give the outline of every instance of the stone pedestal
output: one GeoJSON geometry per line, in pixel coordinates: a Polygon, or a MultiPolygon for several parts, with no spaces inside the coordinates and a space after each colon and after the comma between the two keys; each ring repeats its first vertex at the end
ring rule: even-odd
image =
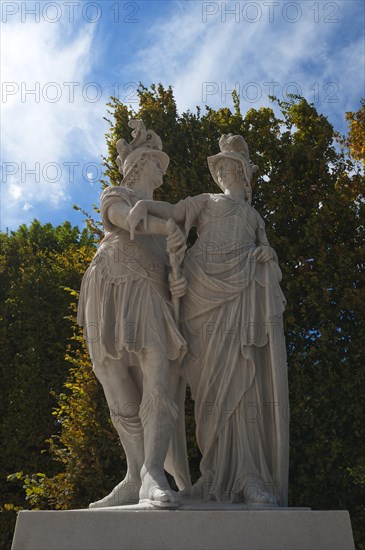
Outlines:
{"type": "Polygon", "coordinates": [[[186,505],[181,509],[173,511],[161,510],[142,510],[135,506],[125,510],[113,508],[105,509],[61,511],[24,511],[19,513],[13,542],[12,550],[208,550],[355,550],[349,516],[347,511],[312,511],[308,509],[247,509],[231,506],[201,506],[195,509],[186,505]]]}

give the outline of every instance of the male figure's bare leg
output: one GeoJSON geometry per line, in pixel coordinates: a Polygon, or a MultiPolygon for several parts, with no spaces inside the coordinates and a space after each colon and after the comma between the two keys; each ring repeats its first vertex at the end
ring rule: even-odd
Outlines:
{"type": "Polygon", "coordinates": [[[115,487],[111,493],[102,499],[90,504],[91,508],[123,505],[137,503],[139,499],[139,492],[141,484],[140,473],[144,460],[143,430],[139,415],[139,408],[141,401],[141,393],[127,367],[120,362],[111,360],[104,360],[102,365],[94,365],[94,372],[102,385],[110,411],[112,422],[119,435],[127,460],[127,472],[125,478],[115,487]]]}
{"type": "Polygon", "coordinates": [[[170,488],[164,472],[164,464],[172,432],[177,418],[178,408],[169,396],[170,376],[170,365],[168,360],[159,350],[145,349],[141,361],[141,366],[143,373],[143,397],[140,409],[140,415],[144,431],[144,442],[145,458],[141,473],[142,486],[140,492],[140,500],[147,500],[154,505],[160,507],[177,507],[181,503],[178,494],[170,488]]]}

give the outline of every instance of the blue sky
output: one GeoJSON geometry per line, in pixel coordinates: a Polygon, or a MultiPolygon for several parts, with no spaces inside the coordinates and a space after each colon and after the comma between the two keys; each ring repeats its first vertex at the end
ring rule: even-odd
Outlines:
{"type": "Polygon", "coordinates": [[[103,118],[106,114],[106,104],[111,94],[137,108],[135,89],[140,81],[147,86],[159,82],[173,86],[179,112],[207,104],[212,107],[232,106],[230,91],[235,87],[240,96],[242,111],[269,105],[268,94],[273,93],[284,100],[287,93],[301,93],[328,117],[337,130],[346,131],[344,112],[359,109],[361,96],[365,96],[364,71],[364,52],[365,4],[363,0],[277,1],[266,0],[231,2],[187,0],[103,1],[1,1],[1,67],[2,77],[1,100],[1,230],[15,229],[22,223],[30,223],[34,218],[55,224],[69,220],[75,225],[83,226],[83,217],[71,207],[76,204],[89,211],[99,202],[100,188],[101,155],[106,153],[105,137],[108,127],[103,118]]]}

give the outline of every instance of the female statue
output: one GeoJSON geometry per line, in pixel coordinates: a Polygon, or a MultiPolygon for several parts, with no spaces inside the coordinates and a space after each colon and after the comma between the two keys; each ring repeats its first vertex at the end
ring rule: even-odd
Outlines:
{"type": "Polygon", "coordinates": [[[200,480],[184,495],[201,495],[208,499],[252,504],[285,506],[287,502],[288,450],[288,398],[286,353],[282,322],[285,300],[279,285],[281,274],[275,253],[268,243],[263,220],[251,204],[251,177],[255,168],[250,162],[247,144],[242,137],[229,134],[220,138],[220,153],[208,158],[208,165],[214,180],[222,190],[222,194],[204,194],[188,198],[174,205],[158,202],[142,201],[135,206],[128,219],[132,234],[133,228],[148,224],[147,213],[173,219],[176,223],[183,224],[187,233],[193,225],[197,228],[198,238],[186,255],[183,270],[188,287],[181,304],[181,330],[188,344],[188,352],[183,361],[183,373],[191,388],[195,406],[196,436],[202,455],[200,480]]]}
{"type": "MultiPolygon", "coordinates": [[[[162,179],[170,159],[162,150],[161,140],[154,132],[146,130],[141,121],[129,121],[134,139],[129,145],[124,139],[117,142],[119,171],[125,176],[120,186],[106,188],[101,197],[101,215],[106,234],[82,281],[77,321],[84,326],[87,344],[94,371],[102,385],[110,409],[112,421],[118,433],[126,455],[128,469],[125,479],[107,496],[89,507],[103,507],[143,501],[158,507],[175,507],[180,504],[178,494],[170,489],[164,473],[164,464],[178,412],[171,393],[172,371],[177,369],[186,351],[186,344],[174,321],[168,283],[169,258],[166,249],[166,236],[168,252],[180,255],[186,249],[184,236],[175,223],[150,216],[148,220],[148,231],[140,230],[132,243],[126,219],[133,207],[140,199],[152,199],[153,191],[162,184],[162,179]]],[[[186,456],[175,456],[167,457],[168,467],[180,489],[190,485],[186,456]]],[[[173,296],[180,297],[185,293],[185,279],[178,277],[170,285],[173,296]]]]}

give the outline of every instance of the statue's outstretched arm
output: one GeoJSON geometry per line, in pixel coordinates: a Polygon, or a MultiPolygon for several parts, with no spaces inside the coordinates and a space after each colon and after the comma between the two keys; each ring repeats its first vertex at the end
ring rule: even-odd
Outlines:
{"type": "MultiPolygon", "coordinates": [[[[136,231],[135,231],[136,225],[133,229],[133,233],[128,221],[130,213],[135,209],[120,201],[112,203],[108,210],[108,216],[110,220],[115,226],[126,230],[131,233],[131,237],[133,240],[134,233],[143,234],[160,234],[169,237],[178,230],[178,227],[168,219],[164,219],[147,213],[147,224],[140,225],[136,231]]],[[[139,201],[142,202],[154,202],[152,201],[139,201]]]]}
{"type": "Polygon", "coordinates": [[[126,220],[132,239],[136,227],[139,230],[143,228],[145,232],[151,233],[150,222],[157,224],[156,220],[160,220],[162,222],[170,219],[177,223],[184,223],[186,214],[185,209],[181,202],[173,204],[166,202],[150,200],[139,200],[131,210],[126,220]]]}
{"type": "Polygon", "coordinates": [[[210,193],[204,193],[199,195],[181,200],[175,204],[171,204],[167,202],[148,200],[144,200],[138,201],[131,211],[127,219],[127,222],[132,235],[135,228],[141,224],[146,230],[148,226],[149,215],[156,216],[166,220],[170,219],[184,228],[186,235],[190,229],[198,224],[199,217],[204,209],[210,201],[210,193]]]}

